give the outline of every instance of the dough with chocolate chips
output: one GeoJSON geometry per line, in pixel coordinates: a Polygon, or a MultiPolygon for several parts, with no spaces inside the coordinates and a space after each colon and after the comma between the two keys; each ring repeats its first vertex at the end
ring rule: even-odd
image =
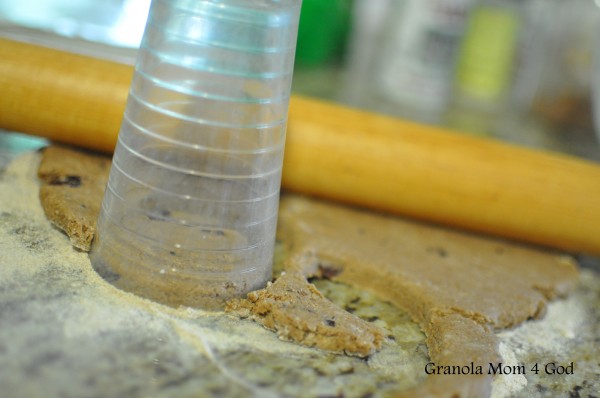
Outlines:
{"type": "MultiPolygon", "coordinates": [[[[280,206],[278,235],[285,248],[284,274],[264,289],[249,294],[247,299],[230,301],[229,310],[243,317],[251,317],[284,338],[306,345],[349,354],[364,356],[378,349],[385,338],[385,331],[344,311],[327,300],[306,279],[312,276],[331,278],[371,291],[408,312],[426,334],[430,360],[439,365],[480,365],[487,369],[488,364],[499,361],[498,345],[494,331],[518,325],[526,320],[543,316],[548,300],[565,295],[575,287],[578,279],[577,266],[570,257],[537,249],[421,224],[390,216],[352,209],[292,195],[284,195],[280,206]]],[[[89,248],[110,165],[107,159],[58,148],[47,148],[39,173],[43,183],[40,193],[47,216],[68,233],[76,247],[89,248]]],[[[428,377],[424,383],[404,396],[477,397],[490,395],[491,375],[437,375],[428,377]]]]}
{"type": "Polygon", "coordinates": [[[104,190],[106,185],[110,168],[110,160],[104,156],[87,153],[58,146],[51,146],[44,149],[42,160],[38,172],[41,183],[40,192],[40,200],[46,215],[51,222],[68,235],[74,247],[84,251],[89,251],[93,239],[104,190]]]}
{"type": "Polygon", "coordinates": [[[369,290],[408,312],[426,334],[430,360],[439,365],[481,365],[485,371],[483,375],[437,375],[428,377],[425,383],[404,396],[480,397],[489,395],[492,377],[486,373],[490,363],[497,363],[500,359],[497,340],[494,331],[518,325],[526,320],[543,316],[548,300],[567,294],[576,286],[579,272],[574,261],[567,256],[412,222],[398,218],[361,211],[300,197],[288,196],[282,198],[279,216],[279,237],[288,247],[286,270],[307,276],[318,275],[324,264],[334,279],[369,290]]]}
{"type": "Polygon", "coordinates": [[[281,338],[288,340],[299,342],[304,345],[335,352],[366,357],[380,348],[386,334],[384,330],[371,323],[361,319],[340,308],[324,297],[313,285],[308,283],[301,273],[293,272],[284,272],[276,280],[265,289],[249,293],[247,300],[231,300],[226,310],[237,313],[243,317],[251,316],[267,328],[276,331],[281,338]]]}

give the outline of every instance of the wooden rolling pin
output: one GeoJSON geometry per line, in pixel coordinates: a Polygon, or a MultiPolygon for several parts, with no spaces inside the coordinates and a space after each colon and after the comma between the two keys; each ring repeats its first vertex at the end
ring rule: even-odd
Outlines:
{"type": "MultiPolygon", "coordinates": [[[[405,121],[300,97],[293,97],[291,101],[283,180],[283,186],[291,190],[439,223],[576,252],[600,254],[600,166],[594,163],[562,155],[530,150],[493,141],[454,133],[405,121]]],[[[0,39],[0,127],[42,136],[58,141],[107,152],[113,151],[133,70],[128,66],[0,39]]]]}

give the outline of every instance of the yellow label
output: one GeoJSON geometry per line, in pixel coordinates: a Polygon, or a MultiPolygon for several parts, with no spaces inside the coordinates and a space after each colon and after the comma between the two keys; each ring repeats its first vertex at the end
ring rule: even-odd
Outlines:
{"type": "Polygon", "coordinates": [[[510,85],[516,49],[519,20],[517,13],[510,9],[487,7],[481,7],[474,10],[470,17],[457,68],[456,82],[458,90],[462,93],[475,98],[490,101],[500,99],[510,85]]]}

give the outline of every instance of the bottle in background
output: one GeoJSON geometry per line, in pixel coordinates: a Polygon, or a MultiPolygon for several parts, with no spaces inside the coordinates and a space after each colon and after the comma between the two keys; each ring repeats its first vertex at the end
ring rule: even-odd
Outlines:
{"type": "Polygon", "coordinates": [[[296,52],[296,65],[302,67],[317,67],[336,59],[343,51],[350,23],[351,7],[351,0],[303,0],[298,33],[298,42],[296,52]]]}
{"type": "Polygon", "coordinates": [[[441,122],[451,94],[453,71],[457,54],[464,32],[466,18],[474,0],[407,0],[393,3],[386,22],[386,29],[379,52],[378,62],[375,66],[373,79],[376,89],[380,96],[393,103],[398,109],[397,115],[410,119],[433,124],[441,122]]]}
{"type": "Polygon", "coordinates": [[[539,36],[540,21],[544,19],[546,7],[542,7],[543,3],[535,0],[481,0],[472,8],[466,26],[465,35],[460,47],[454,77],[452,100],[446,115],[446,125],[455,129],[483,135],[496,135],[503,121],[509,118],[513,119],[529,109],[533,95],[537,87],[541,57],[543,50],[539,36]]]}

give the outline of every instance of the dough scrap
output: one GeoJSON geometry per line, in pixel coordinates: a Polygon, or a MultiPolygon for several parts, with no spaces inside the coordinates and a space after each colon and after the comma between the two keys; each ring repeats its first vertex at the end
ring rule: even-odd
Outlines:
{"type": "Polygon", "coordinates": [[[42,184],[40,188],[40,200],[45,213],[49,220],[68,235],[73,246],[84,251],[89,251],[95,232],[97,218],[99,214],[103,194],[107,181],[110,168],[110,159],[103,156],[87,153],[58,146],[51,146],[44,149],[43,156],[38,171],[38,175],[42,184]]]}
{"type": "Polygon", "coordinates": [[[276,332],[283,339],[298,342],[306,346],[318,348],[334,352],[367,357],[380,348],[386,336],[385,331],[373,324],[355,316],[342,309],[327,299],[318,291],[314,285],[308,283],[302,274],[293,271],[284,273],[264,289],[248,293],[248,300],[231,300],[226,310],[237,313],[243,317],[251,317],[267,328],[276,332]]]}

